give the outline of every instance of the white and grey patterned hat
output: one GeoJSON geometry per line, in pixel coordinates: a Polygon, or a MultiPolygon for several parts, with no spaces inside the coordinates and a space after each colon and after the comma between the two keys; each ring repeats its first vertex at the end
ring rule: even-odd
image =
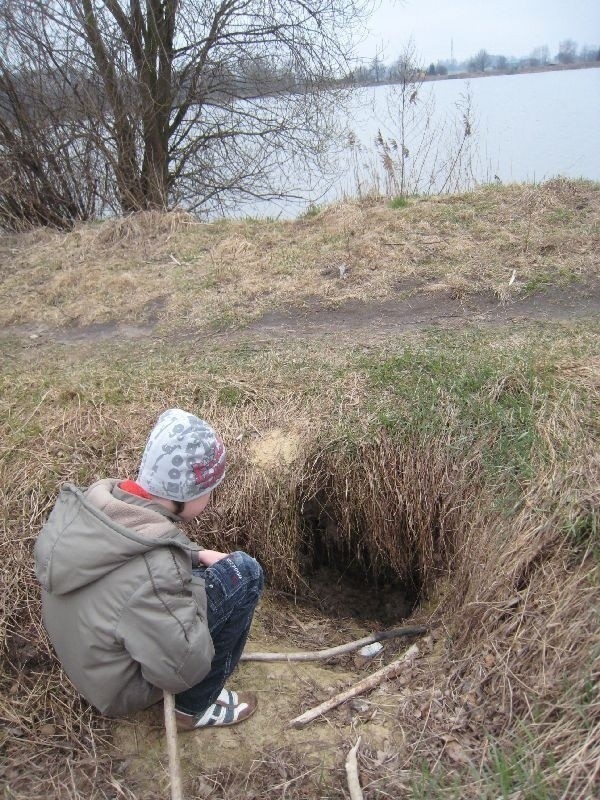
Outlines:
{"type": "Polygon", "coordinates": [[[205,421],[190,413],[174,408],[162,413],[150,435],[143,454],[137,481],[142,488],[158,497],[183,502],[194,500],[214,489],[224,478],[226,461],[223,441],[213,428],[205,421]]]}

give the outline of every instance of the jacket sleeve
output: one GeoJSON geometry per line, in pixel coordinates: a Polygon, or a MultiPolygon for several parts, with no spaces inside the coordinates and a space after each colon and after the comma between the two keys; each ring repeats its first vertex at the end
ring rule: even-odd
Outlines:
{"type": "Polygon", "coordinates": [[[165,570],[165,558],[160,566],[148,557],[147,564],[149,579],[141,585],[130,600],[120,619],[116,632],[117,636],[132,658],[139,664],[143,678],[156,687],[175,693],[183,691],[200,682],[209,672],[214,651],[206,617],[205,595],[201,587],[193,587],[191,575],[183,575],[174,558],[165,570]]]}

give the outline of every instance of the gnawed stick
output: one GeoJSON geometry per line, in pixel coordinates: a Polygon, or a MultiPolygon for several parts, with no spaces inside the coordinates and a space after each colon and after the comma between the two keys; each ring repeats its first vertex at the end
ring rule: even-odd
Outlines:
{"type": "Polygon", "coordinates": [[[289,726],[297,728],[303,727],[321,715],[354,697],[371,690],[386,680],[394,677],[410,662],[420,653],[417,645],[411,645],[401,658],[382,668],[343,692],[313,708],[291,721],[289,726]]]}
{"type": "Polygon", "coordinates": [[[173,694],[165,690],[163,693],[164,699],[164,715],[169,763],[169,772],[171,792],[171,800],[183,800],[181,772],[178,750],[177,727],[175,713],[175,704],[173,694]]]}
{"type": "Polygon", "coordinates": [[[358,740],[348,753],[345,764],[348,786],[351,800],[364,800],[362,791],[359,779],[358,770],[357,752],[361,742],[361,737],[359,736],[358,740]]]}
{"type": "Polygon", "coordinates": [[[307,661],[320,660],[350,652],[368,644],[402,636],[421,635],[428,632],[429,628],[425,626],[414,626],[410,627],[401,627],[375,633],[361,639],[337,646],[317,651],[306,651],[286,653],[267,652],[243,653],[241,657],[242,661],[261,661],[266,662],[289,661],[307,661]]]}

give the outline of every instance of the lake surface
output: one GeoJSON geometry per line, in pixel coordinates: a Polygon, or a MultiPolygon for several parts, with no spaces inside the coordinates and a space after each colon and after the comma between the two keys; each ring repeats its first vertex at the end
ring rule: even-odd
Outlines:
{"type": "MultiPolygon", "coordinates": [[[[465,126],[462,119],[466,98],[470,96],[472,133],[465,141],[464,157],[468,146],[468,161],[462,165],[461,185],[450,181],[451,188],[468,188],[479,183],[541,182],[556,176],[600,180],[600,68],[593,68],[484,78],[434,81],[423,84],[418,97],[406,106],[415,123],[405,137],[408,152],[404,160],[405,175],[431,176],[434,170],[431,163],[437,153],[436,170],[457,146],[465,126]],[[421,142],[433,132],[437,138],[426,154],[421,142]],[[423,122],[418,122],[418,114],[427,119],[428,127],[424,134],[423,122]],[[422,159],[420,170],[416,169],[418,157],[422,159]]],[[[349,110],[339,121],[344,132],[342,140],[352,139],[354,145],[338,152],[334,178],[321,183],[313,178],[312,188],[297,177],[294,190],[303,200],[261,202],[243,208],[243,213],[259,216],[294,217],[312,203],[327,203],[374,188],[394,194],[401,158],[396,147],[401,140],[398,86],[379,86],[354,91],[349,110]],[[383,166],[381,139],[376,145],[379,132],[396,164],[395,170],[383,166]]],[[[417,188],[426,192],[431,179],[417,188]]],[[[432,189],[439,189],[442,184],[434,182],[432,189]]]]}

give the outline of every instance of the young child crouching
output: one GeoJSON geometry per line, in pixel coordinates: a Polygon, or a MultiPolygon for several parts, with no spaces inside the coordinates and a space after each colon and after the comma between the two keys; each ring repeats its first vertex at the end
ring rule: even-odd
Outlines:
{"type": "Polygon", "coordinates": [[[220,437],[208,423],[180,409],[169,409],[160,416],[146,444],[136,481],[101,479],[84,491],[66,484],[35,544],[35,570],[42,587],[43,621],[61,664],[77,690],[104,715],[121,716],[157,703],[164,689],[175,694],[177,721],[180,730],[235,724],[250,717],[258,705],[253,693],[229,691],[223,687],[241,657],[263,584],[262,567],[243,551],[227,554],[201,548],[186,537],[176,524],[199,516],[207,506],[212,492],[225,477],[225,448],[220,437]]]}

